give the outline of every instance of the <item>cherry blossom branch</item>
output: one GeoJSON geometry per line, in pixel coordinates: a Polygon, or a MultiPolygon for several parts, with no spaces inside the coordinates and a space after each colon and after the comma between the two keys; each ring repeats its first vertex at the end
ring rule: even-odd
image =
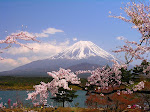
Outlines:
{"type": "Polygon", "coordinates": [[[132,28],[135,28],[140,32],[142,36],[140,42],[140,44],[135,43],[137,42],[132,42],[126,41],[127,44],[132,44],[136,46],[136,48],[134,49],[129,45],[125,45],[119,50],[113,52],[126,52],[126,55],[130,54],[129,55],[131,56],[130,60],[127,59],[127,56],[126,56],[125,57],[127,61],[126,64],[128,64],[132,62],[134,57],[136,59],[141,59],[142,61],[143,57],[139,56],[142,55],[146,52],[150,50],[150,47],[148,46],[150,43],[150,6],[142,3],[138,3],[132,2],[133,3],[128,3],[124,8],[120,8],[127,14],[127,18],[123,17],[122,15],[118,16],[109,16],[112,17],[117,18],[123,20],[123,21],[131,23],[133,25],[132,28]],[[142,46],[143,43],[146,43],[146,46],[142,46]]]}
{"type": "MultiPolygon", "coordinates": [[[[83,90],[88,92],[89,93],[101,94],[105,95],[109,95],[114,93],[118,93],[118,95],[121,91],[122,92],[125,94],[131,94],[129,91],[131,91],[131,90],[126,88],[120,89],[115,89],[111,91],[104,92],[100,91],[100,92],[96,90],[97,91],[89,90],[85,87],[84,87],[79,84],[70,84],[76,86],[82,89],[83,90]]],[[[139,90],[135,90],[133,91],[132,89],[132,92],[133,93],[139,93],[150,94],[150,91],[141,90],[141,87],[139,90]]]]}
{"type": "Polygon", "coordinates": [[[20,31],[22,32],[14,33],[13,33],[5,38],[5,40],[0,40],[0,44],[4,44],[2,43],[9,44],[17,44],[24,47],[31,48],[26,45],[19,42],[17,41],[20,40],[31,41],[29,40],[40,42],[36,39],[36,35],[35,37],[34,35],[30,33],[25,31],[20,31]]]}
{"type": "MultiPolygon", "coordinates": [[[[109,95],[114,93],[118,93],[119,92],[124,91],[124,94],[128,94],[126,91],[128,90],[125,88],[121,89],[117,89],[107,92],[109,91],[105,92],[99,92],[86,89],[86,87],[84,87],[79,84],[69,84],[72,85],[76,86],[80,88],[84,91],[87,91],[87,93],[102,94],[105,95],[109,95]]],[[[139,93],[150,94],[150,91],[140,90],[136,90],[138,91],[133,91],[133,93],[139,93]]]]}
{"type": "MultiPolygon", "coordinates": [[[[126,57],[127,62],[125,63],[127,64],[131,63],[134,57],[134,56],[133,54],[131,58],[128,62],[128,59],[126,57]]],[[[146,38],[142,39],[141,43],[137,46],[141,46],[145,39],[146,38]]],[[[135,54],[138,50],[137,48],[135,51],[135,54]]],[[[142,59],[142,58],[141,57],[141,59],[142,59]]]]}
{"type": "MultiPolygon", "coordinates": [[[[141,43],[138,45],[141,46],[145,39],[146,38],[142,39],[141,43]]],[[[129,62],[126,63],[129,64],[133,58],[133,55],[129,62]]],[[[138,50],[134,51],[137,52],[137,51],[138,50]]]]}
{"type": "MultiPolygon", "coordinates": [[[[0,44],[7,44],[8,46],[4,48],[0,48],[1,50],[7,49],[11,47],[11,44],[16,44],[23,47],[26,47],[32,50],[33,48],[30,47],[25,44],[22,43],[17,40],[20,40],[31,41],[29,40],[34,41],[41,42],[39,41],[35,38],[37,37],[32,34],[26,31],[21,31],[17,33],[13,33],[6,37],[5,40],[0,40],[0,44]]],[[[0,56],[0,60],[3,60],[2,56],[1,58],[0,56]]],[[[2,51],[0,53],[4,53],[2,51]]]]}
{"type": "Polygon", "coordinates": [[[118,16],[109,16],[112,17],[117,18],[122,20],[126,22],[132,23],[133,24],[132,28],[136,28],[142,35],[142,38],[149,39],[150,37],[149,38],[150,32],[150,23],[149,25],[150,20],[149,22],[150,16],[150,6],[142,3],[136,3],[134,2],[130,3],[130,2],[126,4],[124,8],[121,8],[121,10],[125,10],[124,11],[127,15],[128,18],[123,17],[122,15],[118,16]]]}

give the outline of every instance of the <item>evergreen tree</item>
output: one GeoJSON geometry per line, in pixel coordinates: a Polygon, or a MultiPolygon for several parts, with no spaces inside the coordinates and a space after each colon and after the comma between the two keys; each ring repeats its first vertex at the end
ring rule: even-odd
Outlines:
{"type": "Polygon", "coordinates": [[[63,104],[63,108],[64,106],[65,101],[72,102],[74,98],[75,98],[79,95],[75,95],[76,91],[72,90],[68,90],[61,87],[61,88],[58,89],[58,93],[56,93],[56,97],[50,98],[57,102],[62,102],[63,104]]]}

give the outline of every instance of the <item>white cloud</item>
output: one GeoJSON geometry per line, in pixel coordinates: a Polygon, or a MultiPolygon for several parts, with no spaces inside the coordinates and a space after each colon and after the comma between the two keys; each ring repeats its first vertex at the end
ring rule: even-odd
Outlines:
{"type": "Polygon", "coordinates": [[[76,36],[74,39],[73,37],[73,41],[77,41],[77,40],[76,36]]]}
{"type": "Polygon", "coordinates": [[[33,60],[31,60],[26,57],[19,57],[17,60],[19,64],[19,65],[23,65],[31,62],[33,60]]]}
{"type": "Polygon", "coordinates": [[[126,38],[122,36],[120,36],[115,38],[118,40],[125,40],[126,38]]]}
{"type": "Polygon", "coordinates": [[[10,70],[18,66],[19,64],[16,60],[9,58],[8,59],[0,60],[0,71],[5,71],[10,70]]]}
{"type": "Polygon", "coordinates": [[[2,60],[1,59],[0,63],[4,65],[5,64],[7,64],[13,67],[17,66],[19,64],[13,59],[10,58],[2,60]]]}
{"type": "Polygon", "coordinates": [[[58,32],[65,32],[59,29],[51,28],[47,28],[49,29],[43,30],[43,33],[52,34],[54,34],[58,32]]]}
{"type": "Polygon", "coordinates": [[[35,33],[35,36],[40,37],[49,37],[49,34],[54,34],[58,32],[65,32],[63,30],[52,28],[47,28],[47,29],[42,31],[42,33],[35,33]]]}
{"type": "Polygon", "coordinates": [[[50,35],[43,33],[35,33],[35,36],[38,37],[48,37],[50,35]]]}
{"type": "MultiPolygon", "coordinates": [[[[19,54],[25,54],[30,52],[31,50],[25,47],[12,47],[8,49],[7,53],[10,54],[14,55],[19,54]]],[[[31,47],[31,46],[30,45],[30,47],[31,47]]]]}
{"type": "Polygon", "coordinates": [[[17,60],[9,58],[8,59],[4,58],[6,59],[0,61],[0,71],[7,71],[15,68],[28,63],[32,62],[32,58],[30,59],[26,57],[18,57],[20,58],[15,59],[17,60]]]}
{"type": "Polygon", "coordinates": [[[8,49],[7,53],[13,55],[23,54],[26,55],[30,54],[31,56],[31,54],[34,55],[48,55],[50,56],[60,52],[61,51],[67,47],[69,43],[69,40],[66,41],[58,44],[57,45],[56,41],[44,43],[28,43],[27,46],[29,46],[29,47],[34,49],[32,50],[31,50],[25,47],[12,47],[9,49],[8,49]]]}
{"type": "Polygon", "coordinates": [[[66,42],[62,42],[58,45],[63,46],[68,46],[70,42],[69,40],[64,41],[66,42]]]}

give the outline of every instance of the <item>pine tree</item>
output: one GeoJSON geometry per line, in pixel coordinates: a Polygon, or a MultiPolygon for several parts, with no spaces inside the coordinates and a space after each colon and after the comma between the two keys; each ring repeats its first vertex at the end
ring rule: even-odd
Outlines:
{"type": "Polygon", "coordinates": [[[56,93],[56,97],[50,98],[57,102],[62,102],[63,104],[63,108],[64,106],[65,101],[72,102],[74,98],[75,98],[79,95],[75,95],[76,91],[72,90],[68,90],[61,87],[61,88],[58,89],[58,93],[56,93]]]}

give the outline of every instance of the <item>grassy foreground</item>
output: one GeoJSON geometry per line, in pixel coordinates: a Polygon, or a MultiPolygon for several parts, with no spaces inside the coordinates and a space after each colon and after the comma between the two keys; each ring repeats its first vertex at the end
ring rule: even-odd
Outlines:
{"type": "MultiPolygon", "coordinates": [[[[44,109],[38,108],[29,109],[21,108],[16,109],[18,108],[14,109],[6,109],[0,110],[0,112],[118,112],[120,111],[112,110],[105,110],[101,108],[95,109],[85,108],[71,107],[73,108],[67,107],[63,108],[65,107],[58,107],[60,108],[55,109],[57,108],[42,108],[44,109]]],[[[122,111],[123,112],[142,112],[142,110],[136,109],[130,109],[122,111]]]]}

